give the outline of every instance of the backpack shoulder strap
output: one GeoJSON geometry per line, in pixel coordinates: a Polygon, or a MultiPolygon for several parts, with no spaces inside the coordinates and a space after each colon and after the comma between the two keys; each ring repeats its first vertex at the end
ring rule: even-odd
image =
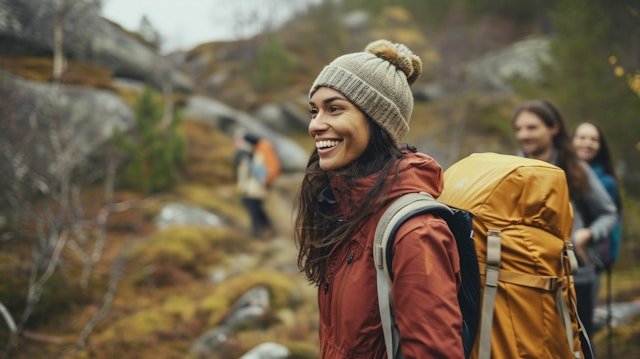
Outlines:
{"type": "Polygon", "coordinates": [[[409,218],[420,213],[436,212],[440,215],[452,214],[451,208],[439,202],[426,192],[406,194],[394,201],[383,214],[376,228],[373,249],[373,254],[377,275],[377,282],[378,300],[388,359],[400,358],[396,355],[399,349],[399,333],[393,310],[391,295],[391,281],[392,277],[390,265],[392,254],[391,247],[396,233],[401,224],[409,218]]]}

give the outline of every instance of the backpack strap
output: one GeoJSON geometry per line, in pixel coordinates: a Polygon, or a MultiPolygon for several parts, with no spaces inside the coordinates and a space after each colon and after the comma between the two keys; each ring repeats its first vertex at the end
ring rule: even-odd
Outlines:
{"type": "MultiPolygon", "coordinates": [[[[584,325],[577,314],[577,304],[573,297],[568,293],[568,304],[565,299],[559,291],[557,298],[557,303],[558,313],[562,316],[569,346],[574,355],[574,358],[579,359],[582,357],[582,348],[575,348],[573,338],[573,328],[571,320],[571,315],[569,311],[569,303],[576,315],[578,323],[578,334],[582,340],[586,342],[586,345],[589,349],[589,353],[584,353],[585,357],[594,358],[593,351],[589,338],[584,328],[584,325]]],[[[569,282],[571,284],[573,283],[573,279],[571,276],[576,273],[579,265],[575,253],[573,244],[569,242],[566,244],[561,257],[561,262],[569,282]]]]}
{"type": "MultiPolygon", "coordinates": [[[[575,358],[580,358],[580,352],[574,348],[572,323],[568,306],[563,295],[563,288],[570,284],[571,278],[561,278],[550,276],[535,276],[503,270],[499,268],[501,252],[500,235],[500,230],[489,230],[487,237],[487,254],[486,265],[480,264],[481,271],[485,274],[485,282],[480,329],[480,337],[478,359],[491,359],[491,337],[495,300],[499,281],[556,292],[556,307],[564,325],[569,347],[575,358]]],[[[568,258],[569,271],[572,272],[577,265],[571,244],[565,250],[565,254],[568,258]]],[[[583,327],[581,321],[579,326],[583,327]]]]}
{"type": "Polygon", "coordinates": [[[499,266],[501,254],[501,242],[500,231],[489,229],[487,237],[487,255],[486,260],[485,283],[482,303],[482,311],[480,329],[480,337],[478,359],[489,359],[491,356],[491,335],[493,318],[495,301],[498,287],[499,270],[499,266]]]}
{"type": "Polygon", "coordinates": [[[392,256],[389,239],[394,238],[398,229],[403,222],[416,214],[432,212],[452,213],[450,208],[434,199],[431,195],[425,192],[406,194],[394,201],[383,214],[376,228],[373,249],[373,254],[377,275],[377,286],[379,306],[388,359],[396,359],[401,358],[402,354],[399,350],[399,332],[393,309],[391,294],[391,283],[392,275],[389,261],[392,256]]]}

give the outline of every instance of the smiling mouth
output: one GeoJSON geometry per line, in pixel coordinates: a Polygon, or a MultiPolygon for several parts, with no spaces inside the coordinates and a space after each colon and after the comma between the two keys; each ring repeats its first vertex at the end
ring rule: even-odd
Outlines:
{"type": "Polygon", "coordinates": [[[320,141],[317,141],[316,144],[316,148],[319,149],[326,149],[334,147],[338,145],[341,141],[331,140],[324,140],[320,141]]]}

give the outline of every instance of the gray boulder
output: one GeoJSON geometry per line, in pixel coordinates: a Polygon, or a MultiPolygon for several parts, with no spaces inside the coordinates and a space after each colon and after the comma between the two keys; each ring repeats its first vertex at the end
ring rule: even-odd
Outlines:
{"type": "Polygon", "coordinates": [[[249,290],[240,297],[234,304],[232,308],[231,313],[225,320],[224,325],[234,329],[245,327],[249,327],[265,314],[269,309],[271,305],[269,295],[269,289],[263,286],[259,286],[249,290]]]}
{"type": "MultiPolygon", "coordinates": [[[[193,85],[191,80],[184,74],[171,67],[170,61],[129,34],[122,28],[101,17],[98,7],[82,0],[66,0],[63,10],[64,48],[65,55],[72,60],[94,63],[112,70],[115,76],[144,80],[160,88],[163,79],[168,72],[175,89],[186,92],[191,92],[193,85]]],[[[55,15],[55,0],[0,0],[0,44],[3,54],[28,55],[40,54],[46,55],[53,53],[53,34],[55,15]]]]}
{"type": "Polygon", "coordinates": [[[267,126],[257,119],[246,113],[232,108],[221,102],[211,98],[200,96],[192,96],[189,100],[183,112],[184,116],[202,119],[210,123],[232,137],[237,127],[242,127],[255,134],[269,139],[273,144],[282,164],[283,171],[290,172],[295,172],[305,170],[309,154],[296,143],[281,134],[267,126]]]}
{"type": "Polygon", "coordinates": [[[510,78],[521,78],[529,80],[537,80],[540,76],[540,62],[548,63],[552,60],[549,51],[549,46],[550,40],[542,37],[533,37],[515,43],[503,49],[487,53],[479,58],[468,64],[466,71],[466,79],[469,86],[477,90],[511,93],[513,91],[508,82],[510,78]]]}
{"type": "Polygon", "coordinates": [[[435,101],[439,99],[444,96],[445,92],[443,85],[439,83],[428,83],[426,84],[417,84],[413,86],[412,91],[415,101],[422,102],[428,102],[435,101]]]}
{"type": "MultiPolygon", "coordinates": [[[[197,339],[191,347],[191,353],[201,358],[206,358],[220,351],[226,345],[229,335],[241,328],[246,327],[250,327],[258,321],[267,311],[270,307],[269,292],[268,288],[260,286],[251,289],[235,302],[231,309],[231,313],[224,321],[221,325],[206,332],[197,339]]],[[[253,355],[251,358],[257,358],[253,355]]],[[[267,359],[272,357],[263,357],[267,359]]]]}
{"type": "Polygon", "coordinates": [[[262,343],[240,357],[240,359],[285,359],[289,357],[290,353],[289,349],[285,346],[280,344],[271,342],[262,343]]]}
{"type": "MultiPolygon", "coordinates": [[[[134,125],[134,115],[132,110],[121,98],[109,91],[83,88],[84,87],[46,84],[27,81],[0,71],[0,109],[3,109],[0,124],[0,143],[4,143],[2,155],[8,163],[19,158],[29,167],[30,178],[34,180],[33,174],[38,174],[45,183],[50,175],[58,175],[64,171],[84,165],[100,166],[98,163],[87,163],[87,159],[113,135],[114,131],[126,131],[134,125]]],[[[8,175],[9,171],[2,170],[2,175],[8,175]]]]}
{"type": "Polygon", "coordinates": [[[180,203],[171,202],[164,205],[156,219],[156,226],[161,229],[162,229],[172,226],[209,226],[218,227],[224,225],[223,221],[220,217],[201,208],[196,206],[192,206],[180,203]]]}
{"type": "Polygon", "coordinates": [[[221,326],[219,327],[208,331],[199,337],[193,344],[190,349],[191,354],[196,356],[198,358],[209,358],[222,349],[228,341],[229,335],[229,328],[225,326],[221,326]]]}
{"type": "MultiPolygon", "coordinates": [[[[636,300],[637,301],[611,303],[611,327],[617,327],[629,322],[634,317],[640,313],[640,301],[636,300]]],[[[593,320],[596,331],[603,328],[606,328],[607,324],[608,310],[606,304],[596,306],[593,320]]]]}
{"type": "Polygon", "coordinates": [[[306,111],[294,103],[289,101],[277,103],[274,102],[267,103],[257,108],[253,113],[253,115],[271,128],[281,133],[286,134],[298,133],[307,131],[309,119],[310,118],[308,110],[306,111]]]}

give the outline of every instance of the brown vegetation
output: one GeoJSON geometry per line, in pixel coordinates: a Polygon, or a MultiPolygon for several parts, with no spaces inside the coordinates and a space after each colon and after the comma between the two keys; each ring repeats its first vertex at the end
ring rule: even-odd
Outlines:
{"type": "MultiPolygon", "coordinates": [[[[99,65],[88,63],[69,61],[66,64],[66,68],[60,80],[64,84],[72,84],[103,89],[114,90],[112,83],[112,71],[99,65]]],[[[0,59],[0,67],[9,71],[25,79],[34,81],[50,83],[53,79],[53,62],[51,58],[47,57],[4,57],[0,59]]]]}

